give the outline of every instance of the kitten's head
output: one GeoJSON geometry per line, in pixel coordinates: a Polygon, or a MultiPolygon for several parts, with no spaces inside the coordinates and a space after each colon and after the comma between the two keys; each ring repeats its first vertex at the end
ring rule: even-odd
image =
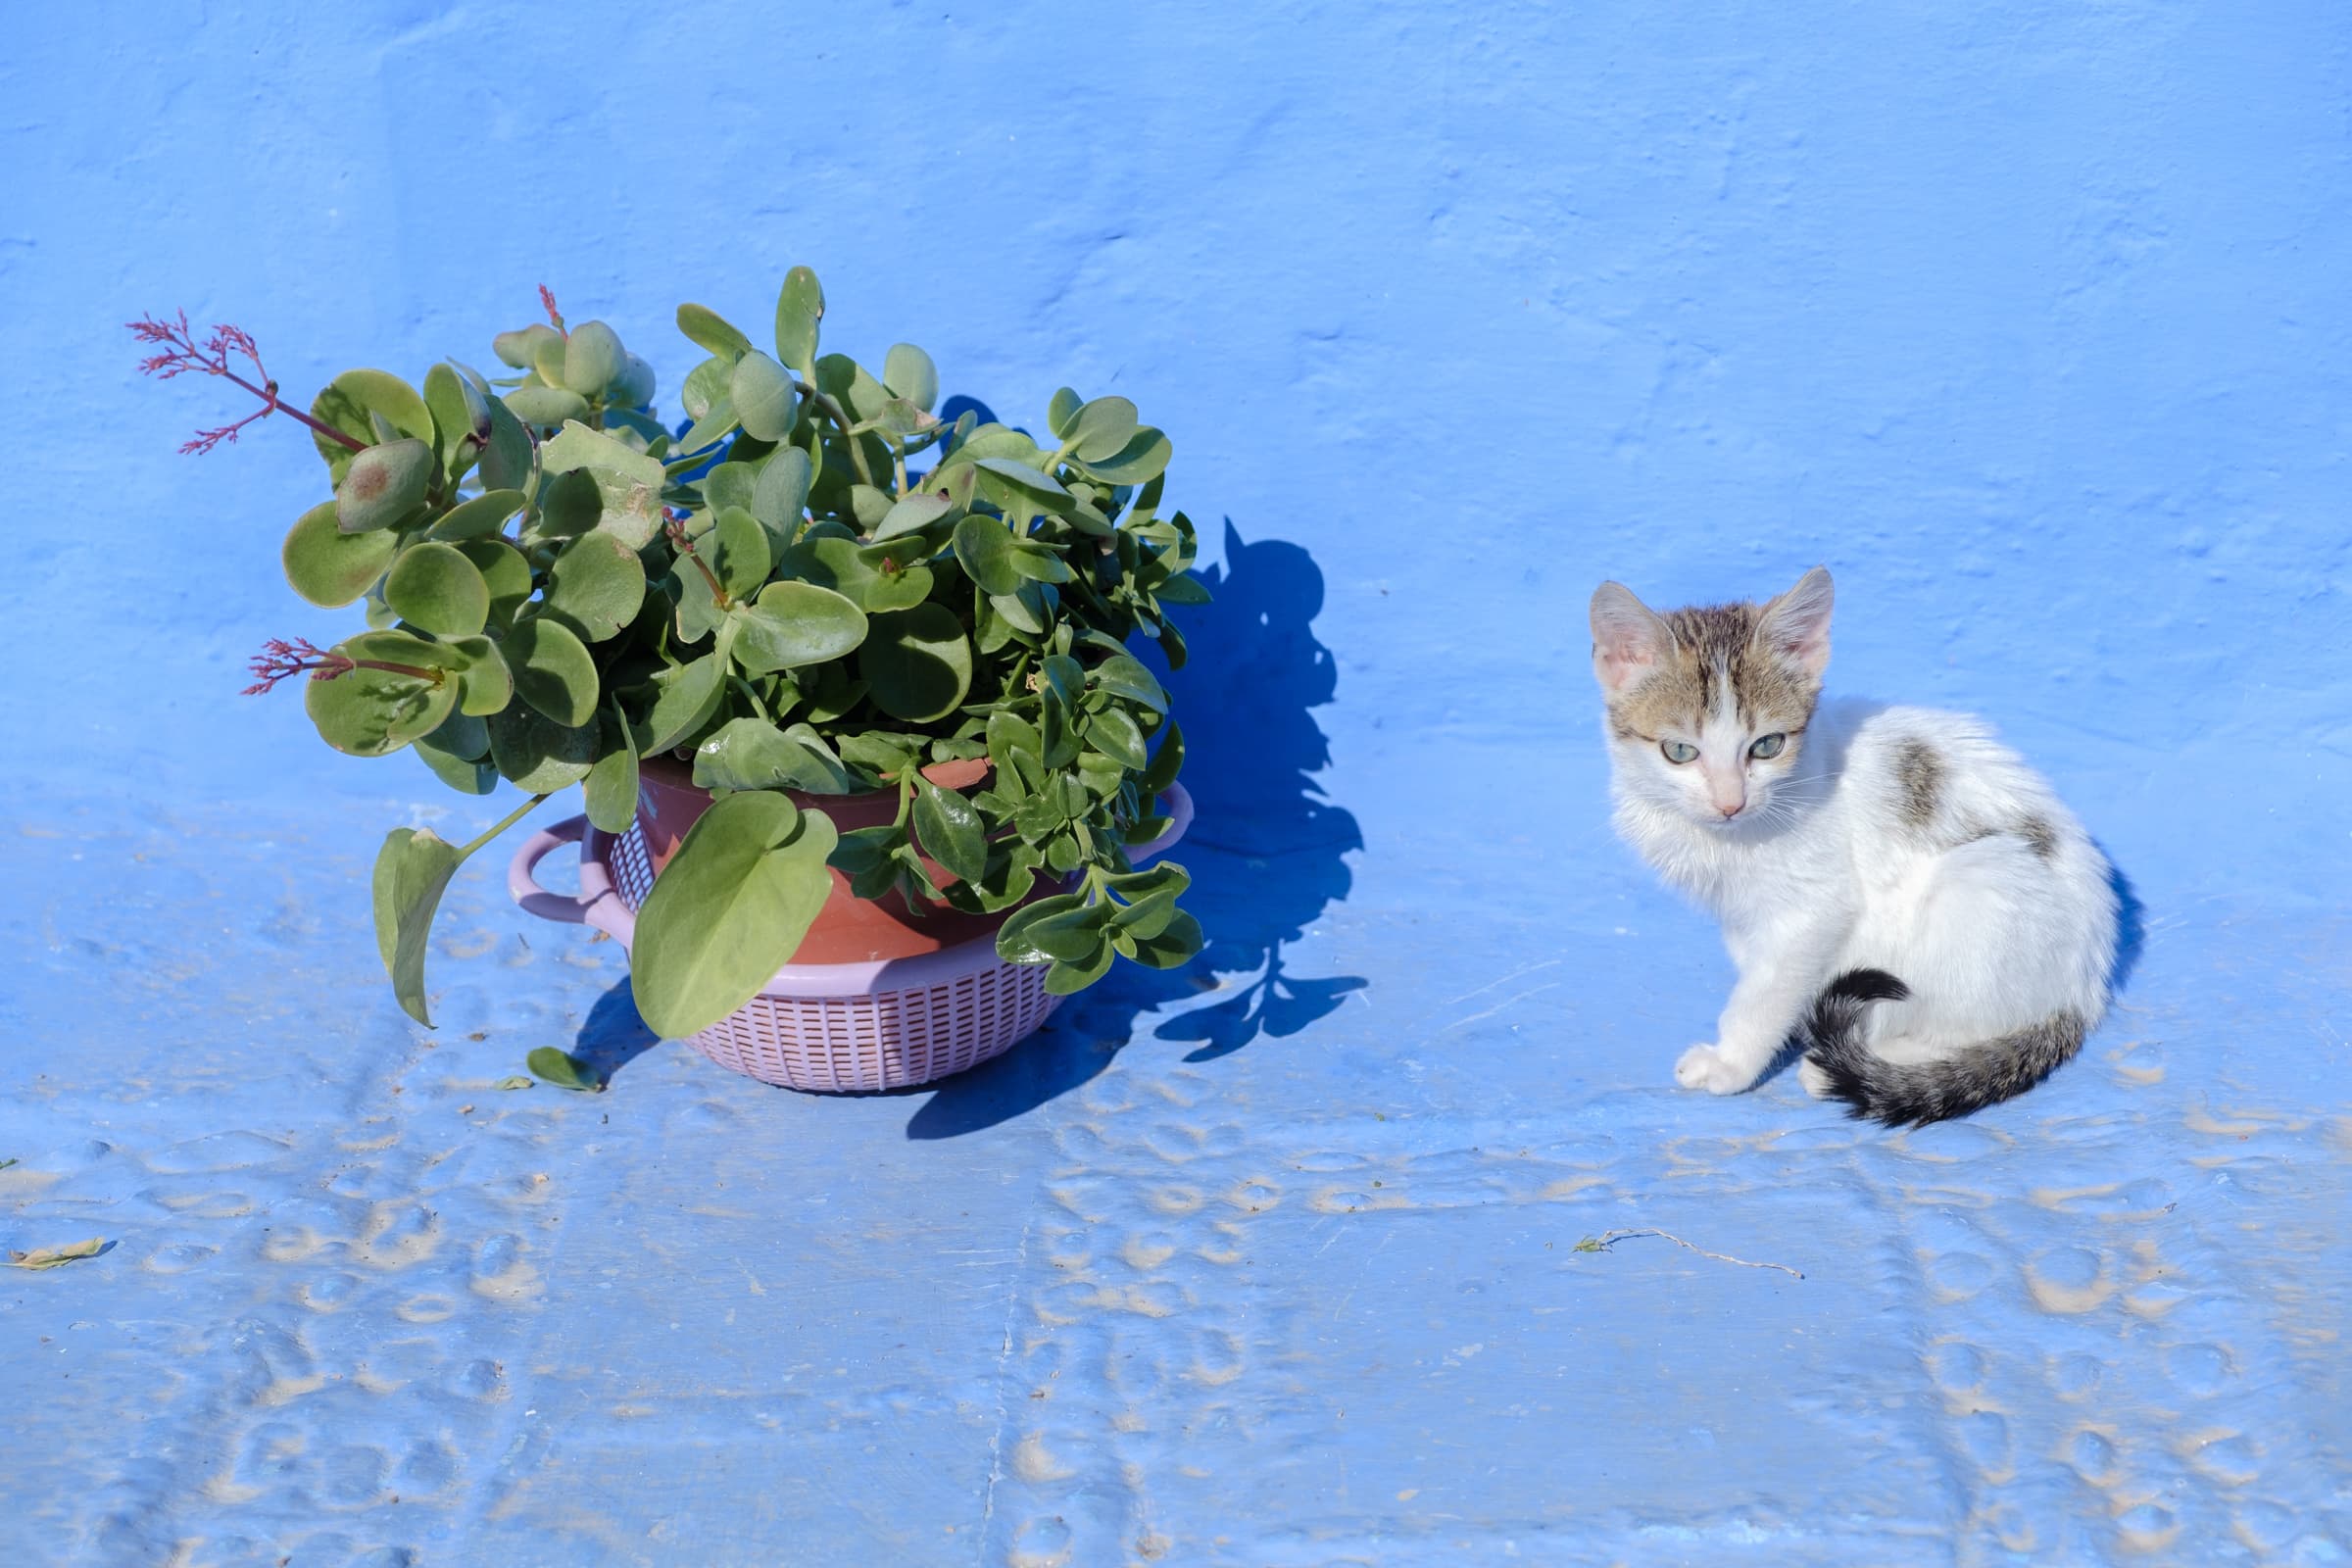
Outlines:
{"type": "Polygon", "coordinates": [[[1702,825],[1723,829],[1765,818],[1773,794],[1793,776],[1828,658],[1833,590],[1829,572],[1817,565],[1786,593],[1762,605],[1738,604],[1653,612],[1623,585],[1607,581],[1595,592],[1591,605],[1594,671],[1602,690],[1621,787],[1702,825]]]}

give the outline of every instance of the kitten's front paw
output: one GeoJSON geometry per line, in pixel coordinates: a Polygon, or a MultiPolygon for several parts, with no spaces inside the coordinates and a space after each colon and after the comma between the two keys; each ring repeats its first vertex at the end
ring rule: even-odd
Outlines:
{"type": "Polygon", "coordinates": [[[1676,1068],[1677,1082],[1686,1088],[1705,1090],[1718,1095],[1740,1093],[1751,1087],[1757,1075],[1731,1061],[1716,1045],[1700,1044],[1690,1048],[1679,1058],[1676,1068]]]}

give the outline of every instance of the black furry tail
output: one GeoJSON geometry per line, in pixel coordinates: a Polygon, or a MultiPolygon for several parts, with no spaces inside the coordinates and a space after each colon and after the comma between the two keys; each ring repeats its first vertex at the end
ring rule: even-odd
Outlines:
{"type": "Polygon", "coordinates": [[[2084,1019],[2071,1011],[1983,1043],[1951,1056],[1923,1063],[1895,1063],[1875,1054],[1862,1038],[1859,1027],[1865,1007],[1874,1003],[1906,1000],[1911,993],[1901,980],[1880,969],[1856,969],[1838,976],[1818,995],[1806,1023],[1807,1058],[1827,1077],[1831,1093],[1848,1103],[1850,1117],[1876,1119],[1893,1128],[1961,1116],[2023,1093],[2078,1053],[2086,1032],[2084,1019]]]}

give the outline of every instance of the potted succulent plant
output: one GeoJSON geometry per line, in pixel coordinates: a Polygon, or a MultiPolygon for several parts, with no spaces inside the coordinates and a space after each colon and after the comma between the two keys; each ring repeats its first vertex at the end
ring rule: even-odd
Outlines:
{"type": "Polygon", "coordinates": [[[679,306],[678,327],[708,355],[685,379],[676,428],[654,416],[654,372],[601,320],[567,326],[543,287],[548,320],[496,336],[500,378],[453,361],[431,367],[419,388],[378,369],[344,371],[304,411],[281,399],[248,334],[221,326],[201,343],[182,318],[134,321],[152,374],[223,376],[263,400],[254,415],[187,443],[200,452],[281,411],[308,425],[334,493],[292,523],[281,556],[294,591],[320,608],[366,604],[367,628],[328,646],[274,640],[255,662],[257,693],[303,673],[307,711],[329,746],[362,757],[412,751],[451,789],[480,796],[509,780],[529,798],[480,838],[455,845],[420,827],[388,834],[372,878],[377,944],[403,1008],[429,1025],[422,965],[440,894],[465,859],[559,789],[582,786],[586,819],[608,850],[625,834],[642,866],[629,907],[633,995],[650,1026],[672,1038],[719,1029],[793,962],[828,905],[871,904],[932,950],[976,931],[1049,998],[1083,989],[1121,957],[1169,968],[1200,951],[1201,930],[1175,903],[1189,879],[1176,864],[1138,870],[1128,852],[1169,830],[1184,747],[1164,691],[1128,644],[1155,638],[1172,668],[1186,656],[1169,608],[1202,602],[1191,523],[1160,509],[1170,443],[1123,398],[1054,394],[1041,439],[969,413],[944,418],[933,361],[907,343],[890,348],[878,372],[817,346],[824,300],[814,273],[796,267],[780,290],[771,355],[708,308],[679,306]]]}

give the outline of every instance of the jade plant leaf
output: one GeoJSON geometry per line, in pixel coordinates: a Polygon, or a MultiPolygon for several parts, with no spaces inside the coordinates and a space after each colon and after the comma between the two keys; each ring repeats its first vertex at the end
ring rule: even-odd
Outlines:
{"type": "Polygon", "coordinates": [[[548,794],[583,780],[598,758],[598,733],[595,725],[567,726],[552,720],[526,704],[514,704],[487,719],[493,761],[502,776],[532,794],[548,794]]]}
{"type": "Polygon", "coordinates": [[[1114,396],[1091,400],[1077,411],[1071,428],[1064,438],[1071,443],[1072,454],[1082,462],[1112,459],[1118,455],[1138,429],[1137,407],[1127,398],[1114,396]]]}
{"type": "Polygon", "coordinates": [[[751,341],[740,331],[713,312],[698,304],[686,303],[676,309],[676,322],[681,332],[711,356],[733,362],[752,350],[751,341]]]}
{"type": "MultiPolygon", "coordinates": [[[[504,710],[513,698],[514,686],[512,674],[497,644],[490,638],[479,634],[450,641],[443,646],[458,673],[460,684],[459,713],[478,719],[504,710]]],[[[466,755],[478,757],[483,753],[477,750],[466,755]]]]}
{"type": "Polygon", "coordinates": [[[790,543],[798,531],[805,513],[813,475],[808,453],[790,446],[774,453],[761,467],[747,506],[780,548],[790,543]]]}
{"type": "Polygon", "coordinates": [[[796,420],[797,397],[791,375],[774,360],[754,350],[736,361],[731,376],[730,393],[737,418],[747,433],[761,441],[780,441],[790,434],[796,420]]]}
{"type": "Polygon", "coordinates": [[[928,354],[914,344],[900,343],[887,350],[882,380],[895,393],[925,413],[932,410],[937,402],[939,386],[936,367],[928,354]]]}
{"type": "Polygon", "coordinates": [[[346,533],[360,533],[386,527],[403,520],[424,505],[434,477],[435,460],[432,448],[423,439],[406,438],[373,446],[354,456],[337,488],[338,525],[346,533]]]}
{"type": "Polygon", "coordinates": [[[667,1039],[689,1036],[724,1017],[750,1000],[797,950],[832,887],[826,862],[838,836],[823,813],[800,811],[781,794],[757,789],[720,798],[696,821],[639,911],[631,962],[632,990],[641,1014],[655,1031],[667,1039]]]}
{"type": "Polygon", "coordinates": [[[945,716],[962,704],[972,676],[972,648],[955,614],[944,606],[934,603],[871,617],[866,638],[858,652],[859,675],[867,682],[872,702],[891,717],[925,724],[945,716]]]}
{"type": "Polygon", "coordinates": [[[639,740],[641,754],[658,754],[671,750],[702,727],[715,711],[722,694],[729,656],[716,650],[687,663],[662,670],[653,677],[656,694],[639,740]]]}
{"type": "Polygon", "coordinates": [[[708,789],[754,790],[788,788],[819,794],[848,794],[851,782],[847,769],[810,726],[799,723],[786,730],[761,717],[739,717],[728,722],[697,746],[692,778],[697,786],[708,789]]]}
{"type": "Polygon", "coordinates": [[[614,535],[600,531],[579,536],[550,565],[543,612],[567,623],[588,643],[608,640],[635,619],[646,594],[645,573],[637,553],[614,535]]]}
{"type": "Polygon", "coordinates": [[[587,471],[598,490],[602,512],[596,526],[620,538],[633,550],[643,548],[660,530],[662,519],[662,490],[666,477],[660,460],[574,419],[547,441],[542,452],[542,467],[551,474],[578,470],[587,471]]]}
{"type": "Polygon", "coordinates": [[[421,541],[401,552],[384,581],[382,595],[387,605],[407,622],[443,639],[468,637],[481,632],[490,608],[490,590],[480,573],[458,548],[445,543],[421,541]]]}
{"type": "Polygon", "coordinates": [[[778,361],[798,373],[803,380],[813,381],[819,324],[824,311],[823,293],[814,272],[806,267],[791,268],[780,292],[775,320],[775,335],[778,361]]]}
{"type": "Polygon", "coordinates": [[[640,759],[629,727],[616,705],[612,710],[620,743],[596,761],[583,782],[584,806],[591,822],[603,832],[615,835],[625,832],[636,817],[640,779],[640,759]]]}
{"type": "MultiPolygon", "coordinates": [[[[380,417],[396,435],[430,443],[436,435],[432,416],[416,390],[401,378],[380,370],[361,368],[344,371],[317,395],[311,410],[314,418],[366,443],[377,443],[380,439],[375,422],[380,417]]],[[[314,444],[328,464],[331,480],[339,486],[357,454],[331,437],[313,431],[314,444]]]]}
{"type": "Polygon", "coordinates": [[[427,532],[427,537],[435,540],[455,542],[499,536],[508,520],[522,509],[526,499],[520,491],[513,489],[494,489],[463,502],[437,518],[427,532]]]}
{"type": "Polygon", "coordinates": [[[483,484],[494,489],[520,490],[529,485],[535,448],[529,430],[501,398],[488,399],[491,438],[481,458],[480,473],[483,484]]]}
{"type": "Polygon", "coordinates": [[[562,376],[563,385],[586,399],[599,399],[619,375],[626,365],[626,353],[616,332],[602,320],[589,320],[571,328],[564,346],[562,376]]]}
{"type": "Polygon", "coordinates": [[[759,674],[814,664],[842,657],[858,648],[868,635],[869,619],[850,598],[812,583],[787,580],[768,584],[752,606],[738,605],[729,616],[737,626],[733,657],[748,671],[759,674]]]}
{"type": "Polygon", "coordinates": [[[1056,390],[1050,401],[1048,411],[1048,425],[1057,439],[1068,440],[1076,427],[1076,417],[1083,402],[1073,389],[1065,386],[1056,390]]]}
{"type": "Polygon", "coordinates": [[[943,788],[918,773],[912,820],[922,850],[955,876],[969,883],[979,881],[986,871],[988,849],[984,823],[977,808],[964,796],[943,788]]]}
{"type": "Polygon", "coordinates": [[[359,599],[385,573],[398,548],[398,536],[386,529],[355,534],[343,532],[338,524],[338,503],[330,501],[306,511],[289,531],[280,552],[287,581],[303,599],[320,607],[337,608],[359,599]]]}
{"type": "Polygon", "coordinates": [[[530,564],[518,549],[501,538],[465,540],[455,546],[479,571],[489,592],[488,626],[502,630],[510,623],[518,608],[530,598],[533,584],[530,564]]]}
{"type": "Polygon", "coordinates": [[[553,385],[530,384],[509,391],[503,400],[512,415],[526,426],[550,428],[584,419],[589,411],[586,399],[565,387],[553,385]]]}
{"type": "Polygon", "coordinates": [[[1172,455],[1172,445],[1160,431],[1148,425],[1137,429],[1117,452],[1102,459],[1083,461],[1082,466],[1096,478],[1114,485],[1139,485],[1159,475],[1165,468],[1172,455]]]}
{"type": "Polygon", "coordinates": [[[1122,653],[1114,655],[1093,669],[1086,677],[1091,686],[1109,695],[1134,701],[1156,712],[1167,710],[1167,695],[1145,666],[1131,656],[1122,653]]]}
{"type": "Polygon", "coordinates": [[[955,510],[956,504],[950,497],[926,491],[897,500],[873,527],[871,537],[876,543],[921,530],[942,519],[955,510]]]}
{"type": "Polygon", "coordinates": [[[403,1010],[423,1026],[432,1027],[423,987],[423,965],[431,923],[449,880],[466,859],[466,851],[441,839],[428,828],[392,829],[380,849],[372,878],[374,924],[381,958],[403,1010]]]}
{"type": "Polygon", "coordinates": [[[957,521],[952,538],[956,557],[972,582],[991,595],[1009,595],[1015,593],[1023,579],[1013,563],[1014,540],[1003,519],[975,513],[957,521]]]}
{"type": "Polygon", "coordinates": [[[366,632],[337,645],[334,651],[363,664],[331,679],[313,679],[305,683],[305,707],[323,739],[336,750],[359,756],[385,756],[433,731],[457,705],[460,681],[440,663],[446,656],[438,646],[396,630],[366,632]],[[393,669],[368,667],[370,662],[403,666],[393,669]]]}
{"type": "Polygon", "coordinates": [[[503,651],[517,692],[525,703],[556,723],[568,728],[587,724],[596,711],[600,681],[594,659],[570,627],[552,619],[534,616],[517,621],[503,638],[503,651]]]}
{"type": "Polygon", "coordinates": [[[487,760],[488,729],[481,718],[455,712],[432,733],[414,742],[411,748],[437,777],[454,790],[473,796],[489,795],[497,786],[498,776],[495,766],[487,760]],[[478,750],[467,752],[466,748],[478,746],[478,750]]]}

